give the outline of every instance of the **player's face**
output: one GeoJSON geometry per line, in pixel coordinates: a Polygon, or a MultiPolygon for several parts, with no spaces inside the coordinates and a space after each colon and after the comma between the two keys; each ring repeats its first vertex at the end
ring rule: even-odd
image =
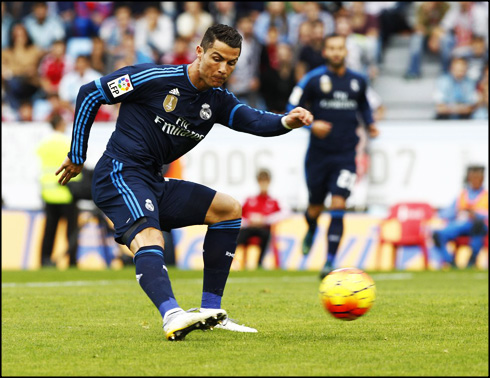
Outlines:
{"type": "Polygon", "coordinates": [[[240,48],[234,48],[227,45],[226,43],[216,40],[212,46],[211,45],[205,53],[202,47],[198,46],[197,54],[200,61],[199,70],[200,78],[210,87],[219,87],[224,84],[234,70],[240,54],[240,48]]]}
{"type": "Polygon", "coordinates": [[[345,38],[341,37],[331,37],[325,42],[324,55],[327,60],[328,64],[336,68],[342,67],[344,65],[345,59],[347,55],[347,51],[345,43],[345,38]]]}

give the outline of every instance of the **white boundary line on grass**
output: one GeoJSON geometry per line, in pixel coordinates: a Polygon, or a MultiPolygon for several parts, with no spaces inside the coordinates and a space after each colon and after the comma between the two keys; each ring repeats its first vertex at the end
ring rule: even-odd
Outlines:
{"type": "MultiPolygon", "coordinates": [[[[13,283],[2,283],[2,289],[13,288],[36,288],[59,287],[69,287],[104,286],[116,284],[133,284],[133,280],[89,280],[87,281],[70,281],[48,282],[35,282],[13,283]]],[[[284,276],[282,277],[261,277],[239,278],[229,278],[227,283],[255,283],[280,281],[291,282],[313,282],[319,279],[315,276],[284,276]]],[[[414,278],[412,273],[395,273],[391,274],[387,273],[385,274],[373,274],[372,277],[375,281],[388,280],[406,280],[414,278]]],[[[177,282],[192,282],[201,284],[203,279],[178,279],[177,282]]]]}
{"type": "MultiPolygon", "coordinates": [[[[135,281],[126,279],[127,280],[99,280],[77,281],[42,282],[7,283],[2,283],[2,289],[15,288],[36,288],[61,287],[106,286],[116,284],[129,284],[133,285],[135,281]]],[[[228,283],[262,283],[279,281],[295,283],[296,282],[314,282],[318,281],[318,277],[314,274],[309,276],[258,277],[242,278],[240,277],[228,279],[228,283]]],[[[415,276],[409,272],[401,272],[399,273],[386,273],[370,274],[374,281],[405,280],[411,280],[415,276]]],[[[198,278],[190,279],[177,279],[176,282],[182,282],[202,284],[202,279],[198,278]]],[[[488,278],[487,273],[475,273],[473,279],[484,279],[488,278]]]]}

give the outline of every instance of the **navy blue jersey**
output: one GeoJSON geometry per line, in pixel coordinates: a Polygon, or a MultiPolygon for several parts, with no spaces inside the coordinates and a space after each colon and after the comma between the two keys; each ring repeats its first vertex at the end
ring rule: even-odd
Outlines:
{"type": "Polygon", "coordinates": [[[365,126],[373,123],[372,113],[366,97],[367,83],[363,75],[348,69],[342,77],[331,71],[324,65],[311,71],[304,76],[293,90],[289,99],[288,111],[297,106],[304,107],[311,111],[315,119],[322,120],[332,123],[332,130],[325,139],[318,138],[311,133],[309,149],[323,153],[336,153],[354,150],[359,140],[355,130],[359,124],[358,114],[362,116],[365,126]]]}
{"type": "Polygon", "coordinates": [[[216,122],[235,130],[261,136],[275,136],[290,132],[281,123],[281,115],[275,114],[254,109],[238,101],[234,95],[225,89],[215,87],[205,91],[200,91],[189,81],[187,65],[158,65],[149,63],[125,67],[81,87],[77,99],[71,147],[68,157],[76,164],[85,162],[89,133],[97,112],[101,104],[110,104],[121,103],[115,129],[107,145],[105,154],[129,165],[152,167],[156,169],[177,159],[197,145],[208,133],[216,122]]]}

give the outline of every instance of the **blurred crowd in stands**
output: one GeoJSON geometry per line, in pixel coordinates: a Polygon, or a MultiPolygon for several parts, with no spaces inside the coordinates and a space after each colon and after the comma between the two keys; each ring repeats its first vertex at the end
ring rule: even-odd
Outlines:
{"type": "MultiPolygon", "coordinates": [[[[321,53],[325,34],[337,33],[347,36],[348,53],[347,66],[364,73],[372,83],[383,71],[383,57],[393,35],[403,33],[410,36],[410,59],[407,63],[406,80],[416,80],[421,77],[421,62],[424,54],[430,54],[440,59],[441,76],[436,85],[436,111],[438,119],[488,119],[488,2],[228,2],[123,2],[2,2],[2,121],[48,121],[58,114],[71,123],[79,86],[125,66],[148,62],[163,64],[189,64],[195,59],[195,47],[199,44],[205,30],[215,22],[235,26],[244,37],[241,56],[234,73],[226,85],[239,99],[254,107],[275,112],[284,112],[291,90],[307,71],[325,63],[321,53]]],[[[117,118],[118,106],[102,106],[95,121],[111,121],[117,118]]],[[[370,100],[374,110],[381,109],[380,96],[371,90],[370,100]]]]}

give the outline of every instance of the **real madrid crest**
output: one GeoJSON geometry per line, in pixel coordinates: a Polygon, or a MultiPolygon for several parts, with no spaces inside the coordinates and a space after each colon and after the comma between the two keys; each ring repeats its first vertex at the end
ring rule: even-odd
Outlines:
{"type": "Polygon", "coordinates": [[[212,112],[210,108],[210,105],[206,103],[205,102],[202,106],[202,108],[200,111],[200,117],[204,120],[208,120],[211,118],[212,112]]]}
{"type": "Polygon", "coordinates": [[[356,79],[352,79],[350,84],[351,88],[353,91],[358,92],[360,90],[360,86],[358,80],[356,79]]]}
{"type": "Polygon", "coordinates": [[[330,77],[327,75],[322,75],[320,78],[320,90],[321,88],[322,92],[327,93],[331,91],[332,87],[332,85],[330,77]]]}
{"type": "Polygon", "coordinates": [[[178,100],[179,99],[175,96],[170,94],[166,96],[164,101],[163,103],[163,107],[166,112],[170,112],[174,110],[176,107],[178,100]]]}

